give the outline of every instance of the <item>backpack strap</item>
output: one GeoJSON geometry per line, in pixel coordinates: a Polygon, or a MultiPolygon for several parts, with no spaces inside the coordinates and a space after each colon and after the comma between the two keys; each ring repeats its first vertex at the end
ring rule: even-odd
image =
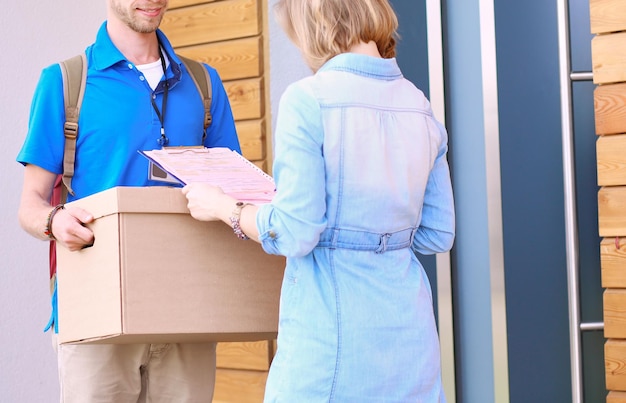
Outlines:
{"type": "MultiPolygon", "coordinates": [[[[76,142],[79,131],[78,120],[86,84],[87,70],[87,61],[84,53],[58,63],[61,68],[64,92],[65,120],[64,128],[65,142],[62,180],[63,184],[60,203],[64,203],[67,197],[67,193],[74,194],[70,184],[74,174],[76,142]]],[[[212,122],[212,118],[210,110],[212,99],[212,91],[210,75],[205,67],[200,62],[178,55],[190,74],[202,98],[205,111],[202,143],[206,138],[206,131],[212,122]]]]}
{"type": "Polygon", "coordinates": [[[71,181],[74,174],[74,170],[76,146],[76,141],[78,134],[78,119],[84,94],[87,72],[87,63],[85,54],[84,53],[66,60],[59,63],[61,68],[64,92],[65,119],[66,119],[64,126],[65,144],[62,181],[64,185],[62,192],[61,201],[65,202],[68,192],[73,195],[74,193],[71,187],[71,181]]]}
{"type": "Polygon", "coordinates": [[[178,55],[177,55],[183,63],[193,80],[203,100],[205,111],[203,139],[202,137],[203,144],[206,137],[206,131],[212,122],[212,118],[210,110],[212,99],[212,93],[211,80],[208,71],[200,62],[178,55]]]}

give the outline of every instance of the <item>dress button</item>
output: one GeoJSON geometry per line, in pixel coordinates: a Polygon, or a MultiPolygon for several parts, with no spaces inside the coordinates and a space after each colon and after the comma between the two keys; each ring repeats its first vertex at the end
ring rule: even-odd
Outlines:
{"type": "Polygon", "coordinates": [[[128,68],[132,70],[133,68],[133,66],[130,62],[128,65],[128,68]]]}
{"type": "Polygon", "coordinates": [[[269,237],[273,239],[277,238],[276,237],[276,233],[274,231],[270,231],[269,233],[269,237]]]}

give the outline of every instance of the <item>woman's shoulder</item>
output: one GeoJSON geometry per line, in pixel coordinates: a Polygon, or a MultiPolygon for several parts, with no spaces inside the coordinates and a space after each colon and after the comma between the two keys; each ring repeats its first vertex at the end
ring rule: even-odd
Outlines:
{"type": "Polygon", "coordinates": [[[310,76],[298,80],[288,85],[281,96],[281,102],[298,103],[310,103],[312,102],[316,103],[314,80],[314,76],[310,76]]]}

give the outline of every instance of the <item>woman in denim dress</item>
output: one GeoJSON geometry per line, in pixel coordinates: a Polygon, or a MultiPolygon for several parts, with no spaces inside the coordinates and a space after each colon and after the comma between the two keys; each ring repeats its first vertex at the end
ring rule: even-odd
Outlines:
{"type": "Polygon", "coordinates": [[[237,236],[258,241],[266,252],[286,256],[287,261],[281,295],[277,353],[271,366],[265,392],[265,402],[305,403],[314,402],[445,402],[441,380],[439,345],[429,281],[414,252],[430,254],[448,251],[452,247],[455,229],[453,199],[447,157],[447,133],[436,120],[424,94],[403,77],[394,57],[397,19],[387,0],[278,0],[275,10],[279,22],[302,53],[315,74],[290,85],[281,98],[275,133],[275,157],[273,169],[277,191],[270,205],[243,205],[214,186],[194,183],[183,188],[192,215],[199,220],[222,220],[232,226],[237,236]]]}

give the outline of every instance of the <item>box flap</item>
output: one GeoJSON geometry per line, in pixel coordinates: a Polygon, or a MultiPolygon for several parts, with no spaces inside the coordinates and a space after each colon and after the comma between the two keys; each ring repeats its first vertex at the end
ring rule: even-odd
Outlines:
{"type": "Polygon", "coordinates": [[[72,206],[79,207],[93,214],[95,219],[109,215],[119,213],[160,213],[189,214],[186,197],[182,194],[180,187],[158,186],[153,186],[149,187],[115,187],[95,194],[85,198],[68,203],[67,206],[72,206]]]}

